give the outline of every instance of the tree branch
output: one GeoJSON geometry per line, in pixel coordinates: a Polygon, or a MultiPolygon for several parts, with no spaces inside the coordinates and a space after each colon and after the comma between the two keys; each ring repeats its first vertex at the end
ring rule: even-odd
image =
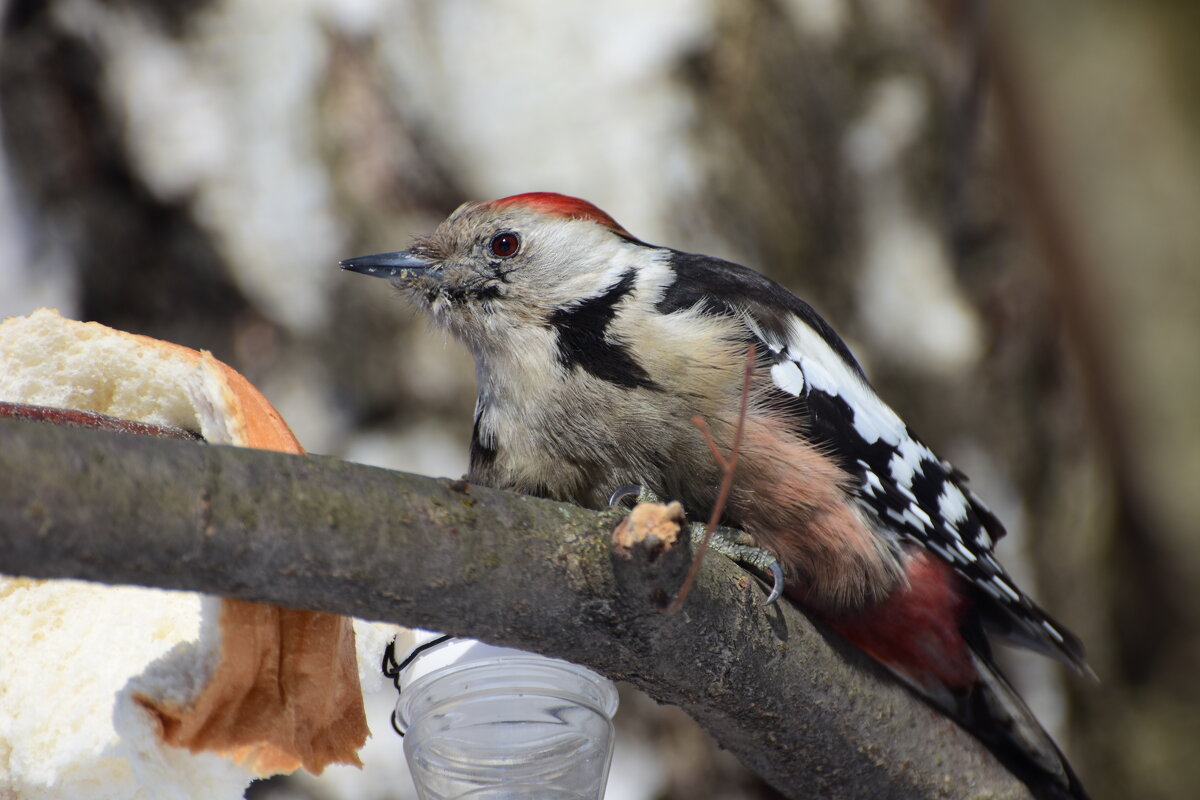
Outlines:
{"type": "Polygon", "coordinates": [[[675,616],[660,614],[610,551],[610,535],[618,516],[454,482],[402,474],[322,457],[305,457],[0,419],[0,572],[36,577],[73,578],[191,590],[419,626],[562,657],[632,683],[660,701],[680,705],[751,768],[789,796],[835,798],[1029,798],[1028,792],[972,737],[916,699],[853,648],[825,636],[788,604],[762,608],[763,589],[723,557],[707,559],[686,606],[675,616]]]}

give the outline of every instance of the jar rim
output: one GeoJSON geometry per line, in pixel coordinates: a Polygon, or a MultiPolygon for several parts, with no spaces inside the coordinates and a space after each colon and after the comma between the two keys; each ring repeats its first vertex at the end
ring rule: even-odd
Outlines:
{"type": "Polygon", "coordinates": [[[449,680],[459,679],[467,672],[474,673],[474,679],[485,684],[454,693],[456,698],[470,698],[498,692],[557,697],[589,707],[598,713],[610,718],[615,714],[619,701],[615,687],[610,680],[585,667],[570,662],[520,651],[512,651],[515,655],[506,654],[454,663],[421,674],[410,682],[405,683],[396,706],[396,720],[406,728],[412,724],[415,708],[430,689],[449,680]],[[563,677],[570,679],[564,686],[563,677]]]}

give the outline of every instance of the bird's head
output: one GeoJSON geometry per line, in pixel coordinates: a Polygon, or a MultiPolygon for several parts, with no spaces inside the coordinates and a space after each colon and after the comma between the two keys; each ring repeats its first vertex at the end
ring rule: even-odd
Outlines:
{"type": "Polygon", "coordinates": [[[430,234],[417,238],[408,250],[353,258],[341,262],[342,268],[387,279],[429,311],[435,320],[472,345],[517,325],[544,325],[555,313],[609,292],[627,273],[653,261],[655,250],[636,240],[607,214],[587,201],[554,193],[527,193],[489,202],[463,204],[430,234]]]}

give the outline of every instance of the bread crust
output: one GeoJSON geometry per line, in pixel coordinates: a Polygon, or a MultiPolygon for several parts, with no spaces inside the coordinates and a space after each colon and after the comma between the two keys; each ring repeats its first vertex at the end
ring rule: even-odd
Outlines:
{"type": "MultiPolygon", "coordinates": [[[[292,771],[301,766],[318,775],[330,762],[362,765],[356,753],[368,737],[351,618],[225,598],[220,601],[217,653],[200,655],[217,663],[209,678],[193,696],[182,699],[142,688],[132,698],[151,715],[160,742],[171,746],[220,753],[261,776],[292,771]]],[[[298,454],[305,452],[279,413],[247,379],[209,353],[88,322],[67,320],[51,309],[41,309],[26,317],[12,317],[0,324],[0,400],[75,408],[155,424],[169,424],[192,430],[213,442],[298,454]]]]}

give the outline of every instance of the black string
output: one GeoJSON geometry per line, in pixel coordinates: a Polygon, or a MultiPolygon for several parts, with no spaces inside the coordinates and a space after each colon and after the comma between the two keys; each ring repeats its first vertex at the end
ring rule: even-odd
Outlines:
{"type": "MultiPolygon", "coordinates": [[[[385,677],[391,679],[398,693],[401,691],[400,678],[402,672],[414,659],[427,650],[454,638],[450,635],[442,635],[411,649],[402,663],[397,663],[395,659],[395,650],[396,638],[392,639],[385,648],[382,661],[382,671],[385,677]]],[[[396,717],[397,710],[393,710],[391,717],[391,725],[398,735],[402,737],[406,734],[399,726],[396,717]]]]}

